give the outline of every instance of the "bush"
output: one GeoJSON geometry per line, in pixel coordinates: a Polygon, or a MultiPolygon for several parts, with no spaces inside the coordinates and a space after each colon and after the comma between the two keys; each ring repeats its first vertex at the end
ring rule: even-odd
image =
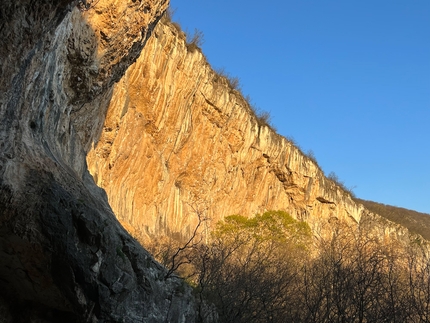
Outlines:
{"type": "Polygon", "coordinates": [[[232,76],[223,69],[225,68],[219,68],[214,71],[215,73],[214,82],[220,82],[218,81],[223,80],[227,83],[228,87],[232,90],[235,90],[239,92],[241,92],[241,90],[240,81],[238,77],[234,77],[232,76]]]}
{"type": "Polygon", "coordinates": [[[173,18],[174,12],[171,8],[172,7],[168,7],[165,11],[161,18],[161,21],[164,23],[171,23],[173,18]]]}
{"type": "Polygon", "coordinates": [[[253,104],[251,99],[249,95],[245,96],[245,100],[249,106],[250,110],[255,117],[259,126],[266,126],[273,130],[276,133],[276,129],[273,125],[271,121],[271,116],[269,112],[260,109],[253,104]]]}
{"type": "Polygon", "coordinates": [[[187,49],[191,52],[193,52],[197,50],[201,50],[201,46],[203,45],[204,41],[204,36],[203,32],[197,29],[195,29],[193,35],[191,36],[187,36],[187,49]]]}
{"type": "Polygon", "coordinates": [[[343,181],[342,182],[334,172],[330,172],[327,176],[327,178],[338,186],[347,193],[353,198],[355,198],[355,193],[353,192],[353,188],[349,188],[345,185],[343,181]]]}

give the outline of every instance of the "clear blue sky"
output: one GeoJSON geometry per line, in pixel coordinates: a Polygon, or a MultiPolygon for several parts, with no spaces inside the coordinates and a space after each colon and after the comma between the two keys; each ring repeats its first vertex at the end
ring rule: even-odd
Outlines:
{"type": "Polygon", "coordinates": [[[174,11],[173,20],[179,22],[184,30],[192,34],[195,28],[204,33],[203,51],[214,68],[221,68],[240,79],[243,92],[249,95],[256,106],[272,114],[272,122],[281,135],[293,137],[304,151],[312,150],[325,173],[335,172],[347,187],[354,187],[355,194],[361,198],[430,213],[430,0],[363,0],[357,1],[331,0],[269,0],[265,2],[249,0],[171,0],[171,7],[174,11]]]}

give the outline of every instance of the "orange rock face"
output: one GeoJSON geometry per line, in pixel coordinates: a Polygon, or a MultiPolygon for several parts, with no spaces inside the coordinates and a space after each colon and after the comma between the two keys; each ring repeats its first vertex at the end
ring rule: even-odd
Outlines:
{"type": "Polygon", "coordinates": [[[159,23],[136,63],[130,67],[125,76],[115,86],[101,137],[87,156],[87,162],[97,184],[106,190],[110,204],[120,220],[148,238],[163,234],[184,238],[190,235],[197,222],[197,212],[206,219],[204,227],[209,228],[220,219],[231,214],[251,215],[271,209],[284,210],[297,218],[307,220],[316,231],[323,222],[333,217],[340,218],[353,223],[359,223],[363,212],[363,207],[354,203],[349,195],[325,177],[317,165],[290,142],[273,131],[267,126],[260,125],[248,104],[239,92],[230,88],[227,81],[212,70],[200,51],[188,49],[183,34],[170,24],[159,23]]]}

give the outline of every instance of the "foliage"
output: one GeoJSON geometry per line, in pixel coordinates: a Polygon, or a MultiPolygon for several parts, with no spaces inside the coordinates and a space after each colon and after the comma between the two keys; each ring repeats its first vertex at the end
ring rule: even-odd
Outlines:
{"type": "MultiPolygon", "coordinates": [[[[243,95],[239,78],[228,73],[222,68],[221,68],[214,71],[214,82],[220,82],[220,80],[225,81],[228,87],[233,91],[239,92],[244,99],[253,114],[254,115],[259,126],[266,126],[275,131],[277,130],[273,125],[271,121],[271,117],[269,112],[260,110],[253,105],[249,96],[245,96],[243,95]]],[[[194,52],[197,50],[201,52],[201,48],[204,42],[204,35],[202,31],[195,29],[193,34],[183,33],[181,26],[177,22],[172,22],[172,18],[174,13],[169,7],[165,12],[162,17],[162,22],[167,23],[173,25],[179,34],[185,34],[186,40],[186,45],[189,52],[194,52]]]]}
{"type": "Polygon", "coordinates": [[[314,152],[312,151],[314,150],[308,150],[304,155],[310,160],[321,170],[321,167],[319,165],[314,152]]]}
{"type": "Polygon", "coordinates": [[[330,180],[338,186],[344,191],[349,194],[352,198],[355,198],[355,194],[353,191],[353,187],[349,188],[346,186],[344,182],[340,180],[338,176],[334,172],[330,172],[327,177],[330,180]]]}
{"type": "Polygon", "coordinates": [[[422,235],[425,239],[430,240],[430,215],[406,209],[365,200],[356,199],[357,202],[362,204],[368,209],[372,212],[380,215],[392,221],[400,224],[408,228],[412,232],[422,235]]]}
{"type": "Polygon", "coordinates": [[[271,117],[270,113],[266,111],[262,111],[262,112],[257,114],[257,120],[259,125],[267,125],[271,126],[270,120],[271,122],[271,117]]]}
{"type": "Polygon", "coordinates": [[[257,123],[260,127],[265,126],[269,127],[272,131],[276,132],[276,129],[272,122],[270,113],[267,111],[262,110],[254,105],[252,102],[251,97],[248,95],[244,98],[252,114],[255,118],[257,122],[257,123]]]}
{"type": "Polygon", "coordinates": [[[310,240],[312,234],[309,226],[306,222],[298,221],[294,219],[284,211],[268,211],[261,215],[258,214],[250,219],[240,215],[234,215],[226,217],[222,222],[218,223],[217,227],[213,234],[217,239],[221,239],[225,241],[232,239],[237,239],[244,237],[248,243],[255,239],[259,244],[267,241],[293,244],[297,247],[305,249],[310,240]]]}
{"type": "Polygon", "coordinates": [[[313,237],[307,223],[295,220],[283,211],[270,211],[250,218],[239,215],[228,216],[217,225],[208,244],[187,242],[187,247],[182,248],[180,254],[174,253],[176,259],[187,259],[186,270],[177,267],[193,287],[202,304],[209,302],[216,305],[221,322],[255,323],[270,322],[352,322],[430,322],[430,260],[423,244],[412,244],[407,248],[397,242],[378,238],[355,226],[351,227],[339,221],[330,224],[331,235],[313,237]]]}
{"type": "Polygon", "coordinates": [[[198,274],[195,281],[202,296],[216,305],[222,322],[243,322],[247,321],[256,322],[269,322],[275,315],[280,317],[284,314],[282,309],[285,299],[293,298],[293,290],[290,286],[298,272],[297,260],[307,255],[312,236],[310,228],[305,222],[297,221],[283,211],[269,211],[249,218],[239,215],[234,215],[227,217],[219,223],[214,231],[212,242],[200,250],[196,258],[195,265],[198,274]]]}
{"type": "Polygon", "coordinates": [[[164,12],[161,18],[161,21],[164,23],[171,23],[173,18],[174,12],[174,10],[169,6],[164,12]]]}
{"type": "Polygon", "coordinates": [[[195,29],[193,34],[191,35],[187,35],[187,48],[190,52],[194,52],[197,50],[201,51],[201,46],[203,45],[204,41],[204,36],[203,32],[197,29],[195,29]]]}
{"type": "Polygon", "coordinates": [[[219,81],[223,80],[226,82],[228,87],[232,90],[237,90],[235,91],[241,92],[241,88],[240,81],[238,77],[231,76],[230,74],[226,72],[224,68],[220,68],[215,70],[214,79],[215,82],[221,82],[219,81]]]}

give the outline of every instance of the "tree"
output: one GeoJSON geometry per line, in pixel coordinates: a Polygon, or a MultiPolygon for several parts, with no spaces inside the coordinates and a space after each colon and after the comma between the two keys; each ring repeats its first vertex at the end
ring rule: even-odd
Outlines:
{"type": "Polygon", "coordinates": [[[311,232],[309,227],[306,223],[295,220],[285,212],[279,211],[271,211],[249,218],[238,215],[228,217],[221,223],[217,227],[213,234],[213,239],[200,255],[199,261],[195,265],[199,274],[196,282],[199,290],[202,295],[217,306],[221,321],[226,322],[284,322],[293,315],[292,304],[295,300],[296,288],[295,282],[299,267],[296,265],[299,259],[307,256],[311,238],[311,232]]]}
{"type": "Polygon", "coordinates": [[[330,234],[314,237],[307,223],[295,220],[283,211],[270,211],[250,218],[238,215],[228,216],[215,227],[207,244],[196,240],[200,222],[191,238],[171,253],[167,278],[174,272],[181,271],[193,286],[202,306],[210,302],[216,306],[221,322],[246,322],[251,323],[270,322],[357,323],[384,322],[399,323],[404,322],[419,323],[430,322],[430,270],[429,247],[421,240],[414,239],[408,247],[397,240],[375,235],[359,226],[350,226],[340,221],[330,221],[330,234]],[[186,266],[186,271],[179,269],[186,266]]]}

